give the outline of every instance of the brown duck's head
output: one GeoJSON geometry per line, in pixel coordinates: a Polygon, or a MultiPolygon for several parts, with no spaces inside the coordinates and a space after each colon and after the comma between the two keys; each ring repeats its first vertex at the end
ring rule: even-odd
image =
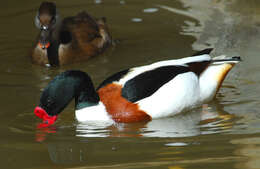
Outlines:
{"type": "Polygon", "coordinates": [[[40,29],[40,32],[38,44],[42,49],[46,49],[50,46],[50,42],[51,34],[52,30],[55,29],[56,23],[57,25],[58,14],[55,3],[51,2],[42,2],[39,8],[35,18],[35,24],[38,29],[40,29]]]}

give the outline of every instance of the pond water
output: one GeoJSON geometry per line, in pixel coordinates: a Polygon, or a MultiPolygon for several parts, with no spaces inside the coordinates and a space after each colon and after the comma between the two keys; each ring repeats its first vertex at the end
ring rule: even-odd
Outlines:
{"type": "Polygon", "coordinates": [[[28,169],[65,168],[81,169],[96,168],[149,168],[188,169],[248,168],[249,169],[260,168],[260,104],[260,68],[259,64],[260,34],[260,2],[256,0],[241,1],[237,0],[199,0],[195,1],[185,0],[91,0],[57,1],[57,5],[62,16],[74,15],[81,10],[86,10],[91,14],[97,17],[106,16],[112,35],[117,44],[105,53],[92,59],[88,62],[75,64],[57,68],[47,68],[31,64],[29,54],[37,33],[33,20],[40,1],[26,0],[27,1],[9,0],[1,3],[0,12],[1,25],[0,32],[0,55],[1,59],[0,70],[1,79],[0,84],[1,102],[0,119],[0,154],[1,168],[24,168],[28,169]],[[102,124],[80,124],[75,121],[73,103],[60,115],[60,119],[51,127],[40,130],[35,127],[40,121],[33,114],[34,107],[38,104],[41,91],[52,78],[60,72],[70,69],[78,69],[88,72],[93,79],[96,86],[109,75],[122,69],[151,63],[156,61],[184,57],[207,47],[214,47],[213,55],[226,54],[231,56],[240,55],[243,61],[230,72],[216,98],[206,106],[169,118],[154,120],[148,123],[120,124],[109,126],[102,124]]]}

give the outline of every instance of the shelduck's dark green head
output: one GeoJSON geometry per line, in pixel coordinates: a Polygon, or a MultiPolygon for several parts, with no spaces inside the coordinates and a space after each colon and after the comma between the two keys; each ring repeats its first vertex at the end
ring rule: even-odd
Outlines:
{"type": "Polygon", "coordinates": [[[75,97],[75,105],[77,109],[98,104],[99,100],[99,97],[95,90],[94,86],[89,76],[85,73],[81,71],[74,70],[70,70],[62,73],[56,76],[47,86],[44,90],[41,96],[39,105],[34,110],[35,115],[44,120],[40,127],[45,127],[50,125],[54,123],[57,119],[58,115],[70,102],[75,97]]]}

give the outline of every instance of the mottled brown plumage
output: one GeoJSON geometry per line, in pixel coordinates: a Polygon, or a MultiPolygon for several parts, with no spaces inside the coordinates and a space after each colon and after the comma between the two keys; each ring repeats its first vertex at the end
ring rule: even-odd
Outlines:
{"type": "Polygon", "coordinates": [[[98,19],[94,18],[85,11],[79,13],[75,16],[67,17],[60,21],[58,18],[58,15],[56,11],[56,5],[51,2],[43,2],[40,7],[35,20],[35,24],[40,30],[39,36],[37,38],[37,42],[32,51],[32,62],[36,64],[43,65],[48,65],[55,66],[68,64],[81,61],[85,61],[92,57],[104,52],[104,50],[110,46],[112,41],[104,18],[98,19]]]}

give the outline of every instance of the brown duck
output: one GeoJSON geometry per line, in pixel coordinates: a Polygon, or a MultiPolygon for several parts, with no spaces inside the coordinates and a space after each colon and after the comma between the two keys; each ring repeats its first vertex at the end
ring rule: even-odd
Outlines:
{"type": "Polygon", "coordinates": [[[110,46],[112,42],[106,23],[105,18],[96,19],[91,16],[85,11],[77,14],[76,16],[67,17],[62,20],[60,20],[56,7],[55,3],[51,2],[42,2],[35,18],[35,26],[41,30],[37,38],[37,42],[34,47],[32,53],[32,62],[36,64],[48,66],[58,66],[81,61],[85,61],[92,57],[97,55],[103,52],[106,48],[110,46]]]}

